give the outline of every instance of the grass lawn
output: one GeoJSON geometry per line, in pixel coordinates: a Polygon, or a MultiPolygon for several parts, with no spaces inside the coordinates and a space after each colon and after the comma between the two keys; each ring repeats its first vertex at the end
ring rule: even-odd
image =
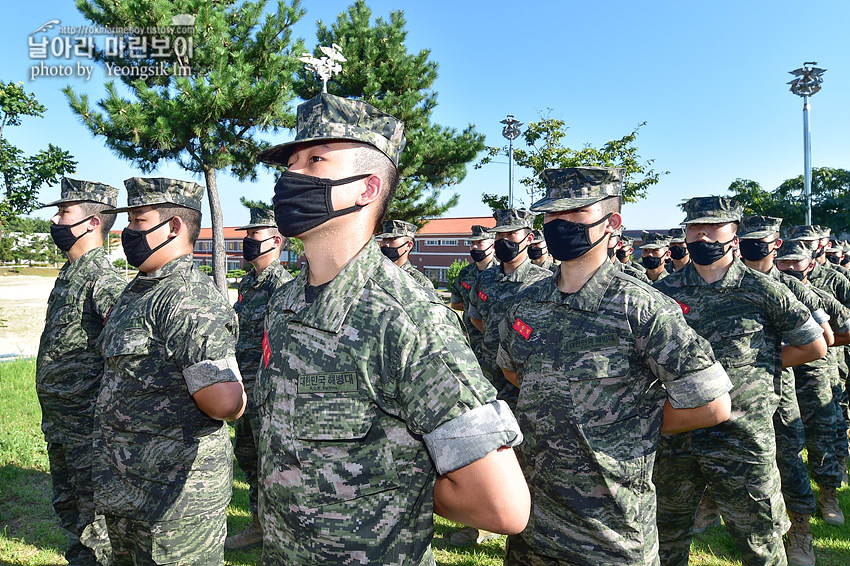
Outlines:
{"type": "MultiPolygon", "coordinates": [[[[40,429],[40,410],[34,391],[34,359],[21,359],[0,364],[0,460],[0,565],[65,565],[62,555],[68,540],[50,506],[50,482],[46,449],[40,429]]],[[[435,517],[435,535],[433,546],[438,564],[457,566],[496,566],[502,564],[504,537],[471,549],[456,550],[448,544],[448,538],[459,527],[439,517],[435,517]]],[[[832,527],[815,518],[812,525],[818,562],[818,566],[847,566],[850,562],[850,525],[832,527]]],[[[726,566],[741,565],[731,540],[724,527],[715,527],[695,539],[692,548],[690,564],[702,566],[726,566]]],[[[247,501],[247,488],[237,466],[233,497],[228,513],[228,531],[235,532],[245,527],[250,520],[247,501]]],[[[226,552],[226,564],[244,566],[260,564],[260,550],[255,549],[245,552],[226,552]]],[[[839,492],[842,507],[850,512],[850,489],[844,487],[839,492]]]]}

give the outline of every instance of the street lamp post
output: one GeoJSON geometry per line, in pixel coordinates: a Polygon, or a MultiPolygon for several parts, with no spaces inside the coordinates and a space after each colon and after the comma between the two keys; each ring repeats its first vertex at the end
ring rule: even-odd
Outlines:
{"type": "Polygon", "coordinates": [[[811,149],[809,115],[809,97],[819,91],[823,80],[822,76],[826,70],[814,66],[818,62],[805,62],[803,67],[789,72],[796,78],[789,82],[791,92],[803,98],[804,155],[804,184],[806,200],[806,224],[812,224],[811,189],[811,149]]]}
{"type": "Polygon", "coordinates": [[[513,140],[519,136],[521,132],[520,127],[524,124],[515,119],[513,115],[508,114],[505,120],[503,120],[499,123],[506,124],[502,130],[502,134],[509,142],[509,190],[508,194],[509,202],[509,207],[513,209],[513,145],[512,147],[513,140]]]}

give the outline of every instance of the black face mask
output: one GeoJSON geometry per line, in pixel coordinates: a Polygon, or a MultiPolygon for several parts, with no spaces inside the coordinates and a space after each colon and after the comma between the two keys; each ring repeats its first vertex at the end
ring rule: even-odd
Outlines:
{"type": "Polygon", "coordinates": [[[752,261],[759,261],[768,256],[771,252],[770,246],[775,240],[768,242],[763,242],[758,240],[746,239],[740,240],[740,249],[741,255],[745,260],[752,261]]]}
{"type": "Polygon", "coordinates": [[[609,247],[607,251],[608,258],[611,259],[613,258],[615,254],[615,250],[613,247],[609,247]]]}
{"type": "Polygon", "coordinates": [[[137,268],[141,265],[156,251],[175,239],[169,238],[155,248],[151,249],[146,239],[146,235],[158,229],[171,221],[173,217],[162,222],[156,226],[146,231],[138,231],[126,228],[122,232],[122,244],[127,261],[131,265],[137,268]]]}
{"type": "Polygon", "coordinates": [[[820,247],[813,251],[813,258],[818,258],[824,255],[826,248],[824,247],[820,247]]]}
{"type": "Polygon", "coordinates": [[[834,264],[838,265],[841,263],[840,260],[839,256],[835,254],[829,254],[831,255],[827,255],[827,260],[834,264]]]}
{"type": "Polygon", "coordinates": [[[846,255],[845,256],[839,265],[846,266],[849,264],[850,264],[850,256],[846,255]]]}
{"type": "Polygon", "coordinates": [[[316,177],[287,171],[282,173],[275,186],[273,201],[275,219],[280,233],[286,237],[295,237],[322,224],[332,218],[360,210],[364,205],[354,205],[337,211],[333,210],[331,193],[334,186],[344,185],[370,176],[370,174],[362,174],[337,180],[316,177]]]}
{"type": "Polygon", "coordinates": [[[529,246],[526,246],[520,250],[520,243],[511,241],[504,238],[496,240],[494,245],[496,257],[502,262],[510,262],[522,251],[529,246]]]}
{"type": "Polygon", "coordinates": [[[594,242],[590,242],[589,229],[606,221],[612,214],[611,212],[594,223],[588,224],[583,224],[556,218],[544,224],[544,238],[548,244],[551,255],[556,259],[562,261],[568,261],[580,257],[597,245],[605,238],[605,233],[594,242]]]}
{"type": "Polygon", "coordinates": [[[474,249],[470,250],[470,255],[474,262],[480,262],[486,259],[488,254],[488,251],[493,248],[493,244],[487,248],[482,250],[474,249]]]}
{"type": "Polygon", "coordinates": [[[709,265],[716,262],[728,253],[732,248],[730,247],[724,251],[723,247],[732,242],[734,238],[726,242],[705,242],[699,241],[686,244],[694,262],[699,265],[709,265]]]}
{"type": "Polygon", "coordinates": [[[627,252],[623,249],[620,249],[615,251],[618,260],[622,261],[626,260],[627,256],[627,252]]]}
{"type": "Polygon", "coordinates": [[[528,251],[528,255],[530,259],[534,260],[538,260],[542,258],[544,254],[543,248],[539,247],[530,247],[528,251]]]}
{"type": "Polygon", "coordinates": [[[270,252],[275,248],[270,248],[264,252],[260,252],[261,246],[263,242],[273,239],[274,236],[262,240],[258,240],[248,237],[243,238],[243,258],[247,261],[252,261],[258,257],[270,252]]]}
{"type": "Polygon", "coordinates": [[[786,274],[794,277],[802,281],[807,274],[808,269],[800,270],[792,270],[782,270],[782,272],[786,274]]]}
{"type": "Polygon", "coordinates": [[[392,261],[398,260],[404,253],[399,252],[399,248],[406,246],[406,242],[394,248],[389,246],[382,246],[380,247],[382,254],[392,261]]]}
{"type": "Polygon", "coordinates": [[[658,258],[648,256],[641,259],[643,265],[646,269],[650,270],[659,268],[662,264],[662,258],[658,258]]]}
{"type": "Polygon", "coordinates": [[[671,246],[670,249],[671,254],[671,258],[677,261],[683,259],[687,256],[688,252],[687,247],[683,246],[671,246]]]}
{"type": "Polygon", "coordinates": [[[71,229],[90,220],[95,215],[92,215],[76,223],[71,225],[51,224],[50,230],[52,239],[58,248],[64,252],[68,252],[73,246],[85,233],[81,234],[78,236],[74,236],[71,229]]]}

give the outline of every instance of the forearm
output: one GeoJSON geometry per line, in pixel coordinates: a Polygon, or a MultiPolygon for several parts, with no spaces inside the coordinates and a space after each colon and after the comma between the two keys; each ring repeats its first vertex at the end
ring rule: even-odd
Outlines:
{"type": "Polygon", "coordinates": [[[483,333],[484,331],[483,320],[481,319],[474,318],[470,318],[470,320],[474,327],[478,329],[479,331],[483,333]]]}
{"type": "Polygon", "coordinates": [[[731,412],[730,394],[726,393],[707,404],[696,408],[676,409],[666,400],[663,409],[662,425],[661,432],[666,434],[679,433],[691,430],[713,426],[728,420],[731,412]]]}
{"type": "Polygon", "coordinates": [[[784,368],[797,366],[826,356],[826,343],[823,337],[819,337],[818,339],[808,344],[799,346],[787,345],[783,346],[782,351],[782,367],[784,368]]]}
{"type": "Polygon", "coordinates": [[[511,371],[504,368],[501,368],[504,375],[507,380],[515,386],[519,388],[518,377],[517,372],[511,371]]]}
{"type": "Polygon", "coordinates": [[[434,511],[441,516],[461,524],[504,534],[516,534],[526,527],[530,510],[530,497],[527,485],[512,448],[501,448],[466,466],[437,478],[434,488],[434,511]]]}

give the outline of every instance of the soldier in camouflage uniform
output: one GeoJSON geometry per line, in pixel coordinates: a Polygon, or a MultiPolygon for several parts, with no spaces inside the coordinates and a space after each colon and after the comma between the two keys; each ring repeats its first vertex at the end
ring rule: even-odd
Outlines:
{"type": "Polygon", "coordinates": [[[237,325],[235,314],[208,277],[195,267],[191,254],[200,228],[202,187],[194,183],[162,178],[132,178],[125,181],[129,205],[109,212],[129,211],[129,224],[122,234],[122,244],[129,263],[140,269],[108,316],[99,343],[107,367],[97,403],[99,469],[97,474],[96,503],[105,516],[116,564],[224,564],[223,548],[226,531],[226,508],[231,498],[233,453],[225,420],[237,419],[245,407],[245,395],[235,356],[237,325]]]}
{"type": "Polygon", "coordinates": [[[534,239],[528,249],[528,255],[533,264],[548,269],[554,273],[559,269],[549,252],[542,230],[533,230],[534,239]]]}
{"type": "MultiPolygon", "coordinates": [[[[773,418],[776,440],[777,464],[780,473],[783,498],[791,520],[791,528],[788,532],[786,551],[790,564],[797,566],[814,566],[815,558],[810,527],[810,519],[815,510],[815,500],[808,473],[800,453],[806,445],[806,434],[798,402],[797,383],[801,385],[800,397],[808,420],[818,409],[807,402],[808,383],[817,382],[817,379],[806,378],[806,374],[817,373],[817,367],[824,367],[829,363],[825,357],[793,368],[782,368],[781,394],[778,408],[773,418]],[[801,377],[795,381],[795,373],[801,377]]],[[[763,273],[787,286],[799,301],[811,311],[814,319],[824,330],[824,337],[828,347],[832,345],[834,338],[830,320],[839,322],[838,327],[844,324],[845,315],[831,316],[824,309],[821,299],[804,282],[778,270],[774,263],[778,250],[784,254],[793,243],[784,244],[779,234],[782,219],[768,216],[749,216],[742,219],[739,235],[741,255],[746,266],[763,273]]],[[[822,453],[813,446],[809,451],[809,458],[816,470],[822,453]]],[[[832,300],[832,305],[844,309],[838,303],[832,300]]],[[[829,380],[827,375],[826,384],[829,392],[829,380]]],[[[831,441],[831,433],[826,439],[831,441]]]]}
{"type": "Polygon", "coordinates": [[[451,295],[450,304],[453,309],[463,311],[463,324],[468,336],[470,345],[477,358],[480,358],[480,348],[483,336],[481,332],[470,322],[468,310],[471,286],[482,271],[494,265],[498,265],[494,251],[494,236],[485,226],[473,225],[470,239],[470,256],[473,262],[462,268],[455,279],[450,288],[451,295]]]}
{"type": "Polygon", "coordinates": [[[737,241],[736,232],[741,216],[741,205],[725,197],[697,197],[685,202],[686,239],[692,262],[656,284],[657,289],[679,302],[688,324],[711,343],[714,352],[732,380],[732,418],[724,424],[679,435],[662,435],[653,477],[658,492],[658,524],[661,563],[670,566],[687,565],[695,513],[704,490],[708,488],[725,520],[745,565],[786,564],[786,555],[780,538],[789,525],[780,491],[780,481],[776,460],[773,418],[779,402],[781,372],[777,371],[780,357],[785,368],[823,357],[826,351],[822,328],[814,321],[809,310],[782,284],[748,268],[730,254],[737,241]]]}
{"type": "Polygon", "coordinates": [[[642,236],[643,243],[641,249],[642,264],[646,271],[644,275],[653,283],[659,281],[668,275],[665,265],[666,261],[670,258],[669,246],[670,242],[669,238],[665,235],[643,231],[642,236]]]}
{"type": "Polygon", "coordinates": [[[480,362],[483,373],[497,390],[499,399],[506,401],[511,408],[515,407],[518,390],[513,384],[506,380],[496,361],[499,343],[499,324],[520,289],[535,281],[554,276],[551,271],[533,264],[528,258],[527,250],[533,240],[532,227],[534,215],[528,211],[516,209],[495,210],[496,226],[490,230],[496,233],[495,249],[497,258],[502,262],[482,272],[473,284],[470,293],[469,314],[472,324],[483,333],[480,362]]]}
{"type": "MultiPolygon", "coordinates": [[[[833,420],[835,454],[838,460],[839,480],[825,478],[818,499],[818,504],[822,516],[828,524],[839,525],[844,524],[845,518],[837,497],[836,490],[841,484],[848,454],[847,433],[847,424],[842,414],[841,404],[845,393],[845,384],[841,377],[846,370],[845,356],[837,350],[830,358],[831,383],[832,393],[831,399],[838,417],[833,420]]],[[[793,226],[789,233],[789,241],[798,242],[812,255],[814,260],[807,277],[812,286],[826,292],[846,307],[850,307],[850,282],[840,273],[831,268],[828,262],[821,262],[822,256],[821,230],[817,227],[809,225],[793,226]]]]}
{"type": "Polygon", "coordinates": [[[291,274],[284,268],[279,259],[284,241],[277,228],[273,211],[251,207],[249,224],[235,229],[247,231],[243,243],[243,257],[254,267],[239,281],[238,298],[234,306],[239,322],[239,333],[236,348],[236,356],[247,398],[247,405],[244,413],[235,425],[234,452],[237,462],[244,473],[249,487],[249,508],[252,514],[252,522],[243,532],[227,537],[224,549],[240,549],[262,543],[262,529],[257,508],[258,487],[257,482],[257,448],[259,429],[259,419],[253,397],[255,379],[262,359],[262,341],[264,333],[264,322],[270,297],[283,283],[292,280],[291,274]]]}
{"type": "Polygon", "coordinates": [[[426,289],[433,292],[435,286],[426,276],[412,265],[409,260],[409,253],[414,247],[414,238],[418,228],[412,223],[399,220],[386,220],[383,225],[383,231],[375,237],[381,241],[381,252],[397,266],[413,277],[416,281],[426,289]]]}
{"type": "Polygon", "coordinates": [[[671,261],[669,271],[673,272],[681,270],[686,265],[690,262],[690,258],[685,240],[684,228],[677,227],[669,229],[667,234],[670,238],[670,245],[671,261]]]}
{"type": "Polygon", "coordinates": [[[509,537],[505,564],[539,566],[555,564],[602,565],[650,565],[658,563],[655,521],[655,489],[650,480],[659,431],[675,432],[717,424],[729,417],[731,383],[706,342],[687,326],[678,305],[649,286],[619,272],[607,260],[607,236],[622,223],[619,215],[623,169],[594,167],[544,171],[548,196],[531,206],[534,212],[546,212],[544,230],[554,257],[562,260],[557,277],[535,282],[521,291],[501,323],[498,362],[508,378],[520,387],[517,414],[526,442],[517,450],[532,493],[533,513],[528,526],[521,534],[509,537]],[[578,249],[570,230],[586,233],[584,245],[578,249]]]}
{"type": "Polygon", "coordinates": [[[530,503],[527,488],[511,447],[522,439],[514,417],[483,377],[464,336],[456,314],[382,255],[372,236],[395,193],[398,157],[404,145],[401,122],[365,103],[322,93],[298,107],[296,139],[259,155],[260,160],[288,166],[275,187],[275,216],[282,235],[300,237],[308,263],[298,276],[271,296],[266,324],[263,361],[254,392],[260,415],[260,506],[264,531],[263,564],[336,565],[341,564],[432,565],[433,512],[469,525],[507,533],[519,532],[527,522],[530,503]]]}
{"type": "Polygon", "coordinates": [[[624,246],[623,237],[624,226],[621,225],[618,229],[613,232],[609,238],[608,247],[608,255],[611,262],[616,269],[633,277],[645,283],[651,284],[644,271],[639,270],[630,262],[623,263],[617,259],[617,252],[624,246]]]}
{"type": "Polygon", "coordinates": [[[111,552],[103,516],[95,513],[92,467],[94,462],[93,443],[94,405],[103,375],[103,360],[95,345],[103,326],[103,320],[116,301],[126,283],[109,261],[102,246],[104,238],[108,236],[114,217],[101,212],[115,206],[118,189],[99,183],[63,178],[61,184],[61,198],[44,206],[58,206],[58,211],[51,220],[51,234],[57,246],[67,254],[68,260],[60,271],[48,300],[44,329],[40,341],[36,369],[36,389],[42,412],[42,430],[46,439],[53,493],[52,503],[63,527],[71,533],[72,541],[64,556],[72,566],[111,563],[111,552]]]}

